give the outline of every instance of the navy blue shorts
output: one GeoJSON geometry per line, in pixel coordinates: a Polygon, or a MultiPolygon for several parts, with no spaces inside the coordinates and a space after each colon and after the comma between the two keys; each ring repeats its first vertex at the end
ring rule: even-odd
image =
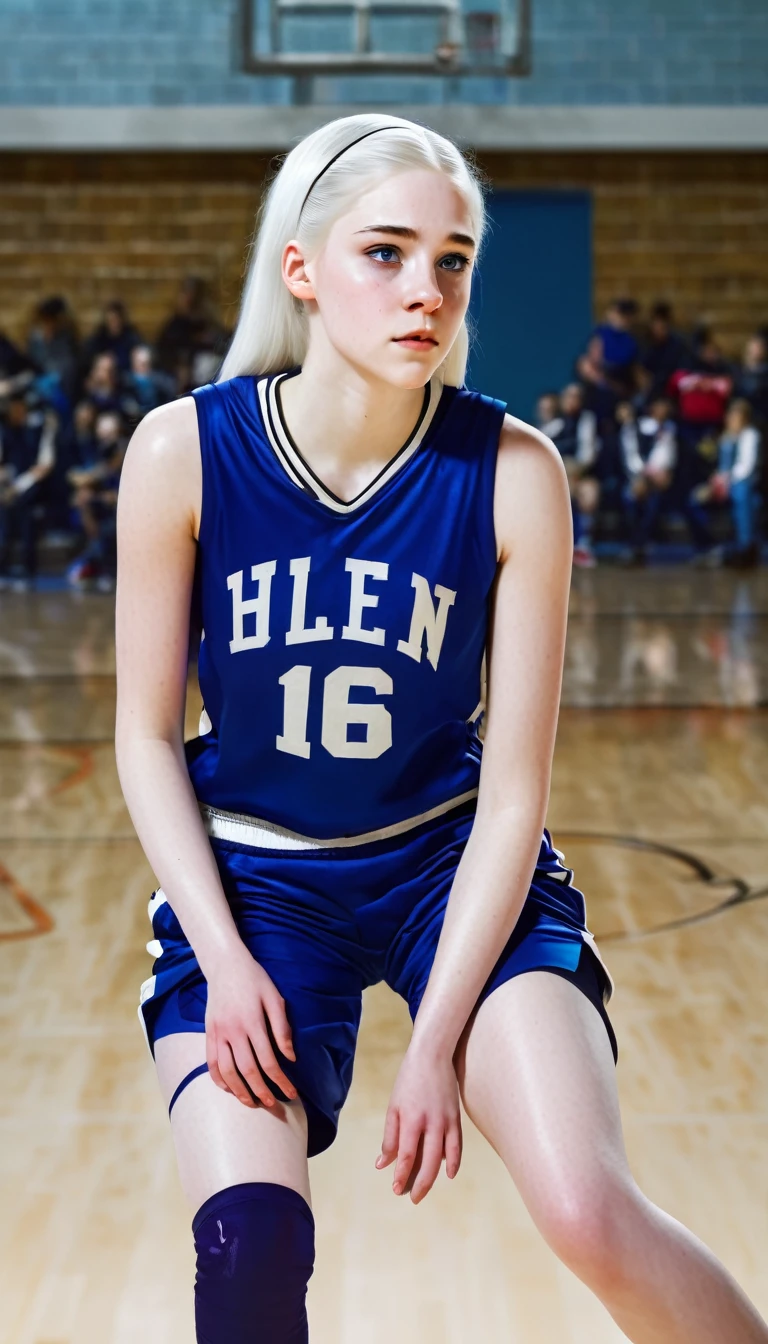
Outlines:
{"type": "MultiPolygon", "coordinates": [[[[308,1157],[327,1149],[336,1136],[339,1115],[350,1087],[364,989],[383,980],[406,1001],[414,1020],[430,973],[455,872],[472,827],[477,800],[472,799],[404,832],[360,843],[343,840],[299,847],[302,838],[274,826],[200,805],[225,892],[242,939],[283,996],[297,1059],[292,1062],[275,1049],[281,1066],[296,1088],[308,1116],[308,1157]]],[[[546,968],[573,981],[591,1000],[604,1021],[616,1060],[617,1044],[605,1007],[614,988],[585,923],[585,901],[545,830],[537,868],[518,922],[477,999],[478,1004],[503,982],[524,971],[546,968]]],[[[154,938],[146,947],[155,957],[150,978],[142,984],[139,1016],[152,1055],[156,1039],[173,1033],[205,1030],[207,984],[190,945],[160,887],[148,903],[154,938]]],[[[275,1096],[283,1097],[276,1085],[267,1080],[275,1096]]]]}

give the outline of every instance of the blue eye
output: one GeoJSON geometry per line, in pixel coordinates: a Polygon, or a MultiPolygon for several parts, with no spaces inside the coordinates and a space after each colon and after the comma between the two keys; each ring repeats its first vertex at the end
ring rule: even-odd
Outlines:
{"type": "Polygon", "coordinates": [[[398,260],[399,255],[397,249],[389,245],[380,245],[368,251],[367,255],[372,256],[376,256],[382,254],[388,254],[380,257],[385,264],[398,260]]]}
{"type": "Polygon", "coordinates": [[[462,254],[450,254],[449,256],[442,258],[440,264],[443,269],[459,273],[466,269],[471,264],[469,258],[462,254]],[[449,262],[458,263],[454,265],[446,265],[449,262]]]}
{"type": "MultiPolygon", "coordinates": [[[[367,250],[366,254],[386,265],[398,264],[401,259],[399,249],[393,245],[381,244],[367,250]]],[[[439,260],[437,264],[440,268],[452,273],[459,274],[471,266],[471,259],[462,254],[449,254],[439,260]]]]}

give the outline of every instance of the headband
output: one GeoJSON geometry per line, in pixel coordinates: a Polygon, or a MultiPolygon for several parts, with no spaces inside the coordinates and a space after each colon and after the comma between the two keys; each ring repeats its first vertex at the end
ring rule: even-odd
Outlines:
{"type": "Polygon", "coordinates": [[[306,192],[299,211],[298,219],[300,219],[308,198],[318,181],[336,161],[340,157],[355,145],[371,135],[388,129],[402,129],[402,127],[392,125],[388,126],[377,127],[364,133],[338,151],[315,176],[306,192]]]}

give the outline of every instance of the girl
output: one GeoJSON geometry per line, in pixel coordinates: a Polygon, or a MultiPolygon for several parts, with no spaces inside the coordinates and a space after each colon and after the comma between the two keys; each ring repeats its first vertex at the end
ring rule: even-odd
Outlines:
{"type": "Polygon", "coordinates": [[[207,1344],[295,1344],[308,1338],[304,1297],[315,1254],[307,1159],[331,1144],[351,1077],[362,989],[383,979],[407,1000],[415,1027],[386,1114],[379,1168],[393,1167],[393,1192],[421,1201],[444,1163],[452,1179],[461,1160],[460,1104],[502,1157],[544,1236],[635,1341],[768,1341],[758,1315],[708,1249],[637,1190],[626,1163],[617,1104],[612,1033],[604,1005],[612,987],[585,923],[584,900],[544,827],[559,699],[572,547],[568,482],[553,443],[490,399],[463,389],[471,272],[484,229],[481,190],[456,147],[431,131],[399,118],[374,114],[339,119],[310,135],[288,155],[267,197],[235,337],[217,382],[147,415],[133,436],[125,462],[119,509],[117,758],[124,794],[159,885],[150,902],[155,960],[139,1009],[171,1120],[182,1182],[194,1211],[196,1337],[207,1344]],[[205,708],[198,737],[184,746],[183,723],[190,611],[199,601],[203,628],[199,673],[205,708]],[[480,740],[481,672],[488,643],[487,726],[480,740]]]}
{"type": "Polygon", "coordinates": [[[710,535],[713,559],[738,568],[753,568],[759,563],[759,544],[756,538],[756,521],[760,458],[760,433],[752,421],[752,408],[747,400],[739,398],[732,401],[727,409],[724,428],[718,439],[717,468],[704,483],[694,488],[689,501],[689,510],[697,516],[699,527],[706,534],[710,530],[705,505],[730,506],[735,534],[735,543],[724,549],[716,549],[710,535]]]}

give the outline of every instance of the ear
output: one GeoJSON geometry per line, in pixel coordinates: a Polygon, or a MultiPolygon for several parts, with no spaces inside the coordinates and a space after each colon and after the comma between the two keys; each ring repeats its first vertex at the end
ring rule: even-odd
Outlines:
{"type": "Polygon", "coordinates": [[[295,240],[291,240],[286,245],[283,251],[281,266],[282,275],[284,282],[293,296],[302,301],[314,300],[315,296],[313,285],[307,273],[305,260],[301,249],[295,240]]]}

